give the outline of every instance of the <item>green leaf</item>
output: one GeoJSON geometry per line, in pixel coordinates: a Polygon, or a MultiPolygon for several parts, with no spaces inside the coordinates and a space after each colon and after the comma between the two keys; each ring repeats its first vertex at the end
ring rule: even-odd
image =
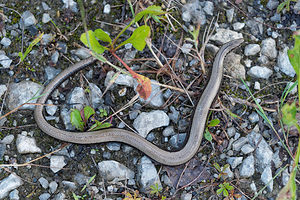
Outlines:
{"type": "Polygon", "coordinates": [[[167,13],[168,12],[163,11],[160,6],[158,6],[152,5],[154,6],[150,6],[144,10],[140,12],[135,16],[134,21],[134,22],[138,22],[142,17],[148,14],[157,15],[159,15],[167,13]]]}
{"type": "Polygon", "coordinates": [[[107,122],[103,123],[102,123],[97,120],[95,120],[95,124],[92,125],[88,131],[94,131],[105,128],[108,128],[112,126],[112,124],[107,122]]]}
{"type": "Polygon", "coordinates": [[[102,54],[107,48],[103,47],[105,46],[100,45],[95,36],[95,33],[91,30],[89,30],[88,33],[88,39],[87,38],[87,34],[85,33],[81,34],[80,40],[86,45],[84,46],[86,46],[96,53],[98,54],[102,54]],[[89,38],[90,44],[90,46],[88,42],[88,41],[89,38]]]}
{"type": "Polygon", "coordinates": [[[126,40],[120,44],[117,48],[118,48],[128,43],[131,43],[137,50],[142,51],[144,48],[146,44],[146,38],[149,36],[150,32],[150,27],[146,25],[144,25],[135,29],[135,30],[131,36],[131,37],[126,40]]]}
{"type": "Polygon", "coordinates": [[[218,195],[222,193],[223,192],[223,188],[222,187],[218,189],[217,192],[218,195]]]}
{"type": "Polygon", "coordinates": [[[87,121],[91,116],[95,114],[95,110],[89,106],[85,106],[84,109],[84,113],[85,121],[87,121]]]}
{"type": "Polygon", "coordinates": [[[278,5],[277,9],[277,13],[281,12],[285,5],[286,5],[287,1],[286,1],[282,2],[282,3],[278,5]]]}
{"type": "Polygon", "coordinates": [[[297,75],[298,80],[300,76],[300,35],[296,35],[294,36],[295,40],[294,48],[288,50],[288,54],[290,62],[294,69],[297,75]]]}
{"type": "Polygon", "coordinates": [[[286,104],[282,107],[281,112],[282,110],[282,119],[283,123],[290,127],[290,126],[297,125],[297,121],[296,117],[297,109],[296,104],[294,101],[293,103],[289,105],[290,104],[286,104]]]}
{"type": "Polygon", "coordinates": [[[212,136],[208,130],[207,128],[205,131],[205,132],[204,136],[206,140],[210,141],[211,143],[212,139],[212,136]]]}
{"type": "MultiPolygon", "coordinates": [[[[217,163],[215,163],[213,164],[216,169],[220,172],[221,170],[221,168],[219,164],[217,163]]],[[[222,183],[221,185],[223,186],[222,183]]]]}
{"type": "Polygon", "coordinates": [[[74,200],[79,200],[80,195],[79,197],[73,192],[72,192],[74,200]]]}
{"type": "Polygon", "coordinates": [[[45,33],[42,33],[36,37],[30,44],[27,48],[24,54],[23,55],[20,51],[18,55],[20,56],[20,62],[22,62],[30,52],[35,45],[41,40],[44,34],[45,33]]]}
{"type": "Polygon", "coordinates": [[[223,195],[226,197],[230,194],[228,192],[225,188],[223,191],[223,195]]]}
{"type": "Polygon", "coordinates": [[[76,109],[73,109],[70,115],[72,125],[76,127],[75,128],[81,131],[83,131],[84,127],[84,123],[81,117],[80,111],[76,109]]]}
{"type": "Polygon", "coordinates": [[[213,119],[213,121],[212,119],[208,125],[208,127],[213,127],[217,126],[220,122],[220,120],[218,119],[213,119]]]}
{"type": "Polygon", "coordinates": [[[101,29],[96,29],[94,32],[96,37],[100,40],[104,42],[108,42],[110,45],[112,42],[112,41],[108,34],[101,29]]]}

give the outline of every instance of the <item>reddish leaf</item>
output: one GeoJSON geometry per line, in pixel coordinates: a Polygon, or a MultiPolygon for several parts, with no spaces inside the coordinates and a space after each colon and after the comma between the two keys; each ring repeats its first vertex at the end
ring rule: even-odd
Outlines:
{"type": "Polygon", "coordinates": [[[135,73],[135,76],[132,77],[136,78],[139,84],[136,89],[139,94],[141,98],[146,99],[144,100],[148,99],[151,93],[152,88],[151,86],[151,82],[149,78],[135,73]]]}

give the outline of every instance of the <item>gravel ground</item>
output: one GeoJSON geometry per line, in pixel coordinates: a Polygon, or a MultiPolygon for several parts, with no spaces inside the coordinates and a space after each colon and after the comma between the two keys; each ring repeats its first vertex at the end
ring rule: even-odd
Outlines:
{"type": "MultiPolygon", "coordinates": [[[[288,59],[287,50],[293,48],[293,32],[300,28],[300,2],[292,2],[289,11],[285,8],[279,13],[275,12],[280,2],[276,0],[258,1],[230,1],[224,0],[202,1],[183,1],[135,2],[134,7],[139,10],[154,4],[159,5],[170,13],[168,18],[160,19],[161,23],[150,19],[152,44],[155,53],[165,67],[160,69],[147,46],[143,51],[138,51],[129,43],[116,52],[132,69],[150,78],[152,82],[152,93],[148,101],[139,98],[128,107],[109,119],[114,127],[132,129],[161,148],[172,151],[182,148],[188,135],[193,110],[207,82],[214,57],[220,46],[233,39],[244,38],[245,42],[226,57],[224,63],[225,73],[218,97],[213,105],[209,120],[220,119],[220,124],[207,128],[213,137],[212,142],[204,139],[198,153],[185,165],[173,167],[164,166],[149,158],[133,147],[115,142],[89,145],[70,144],[55,139],[45,134],[37,127],[33,117],[34,104],[27,104],[0,120],[0,199],[120,199],[125,199],[125,194],[135,194],[144,199],[224,199],[222,194],[217,195],[217,190],[227,183],[235,188],[229,190],[238,195],[236,199],[250,199],[257,195],[257,199],[275,199],[281,188],[287,183],[291,169],[292,160],[283,144],[287,144],[292,154],[296,151],[298,140],[297,134],[290,132],[289,137],[285,139],[279,121],[278,107],[285,87],[295,82],[295,72],[288,59]],[[210,24],[213,32],[204,52],[205,68],[207,72],[203,74],[200,61],[201,45],[196,52],[189,32],[195,29],[200,23],[199,45],[210,24]],[[255,109],[255,104],[241,79],[242,78],[261,104],[270,123],[266,122],[255,109]],[[189,96],[183,91],[182,86],[189,91],[189,96]]],[[[89,54],[80,41],[80,35],[84,32],[78,3],[72,0],[38,1],[1,0],[0,9],[0,117],[39,94],[45,85],[64,69],[74,63],[87,58],[89,54]],[[21,64],[18,54],[25,51],[35,37],[44,32],[41,42],[34,46],[21,64]]],[[[75,127],[70,122],[70,113],[72,108],[82,109],[84,105],[89,105],[96,110],[96,114],[102,121],[106,111],[108,116],[121,109],[136,96],[136,80],[125,74],[119,75],[111,86],[110,82],[117,73],[110,65],[100,63],[95,63],[73,76],[56,89],[46,103],[57,105],[45,108],[45,118],[53,125],[59,128],[74,131],[75,127]]],[[[88,28],[94,30],[100,27],[113,37],[132,19],[130,7],[122,1],[92,1],[84,2],[88,28]]],[[[103,54],[112,63],[121,67],[121,64],[108,53],[103,54]]],[[[293,90],[287,98],[290,102],[296,98],[297,90],[293,90]]],[[[128,38],[132,31],[126,31],[121,40],[128,38]]]]}

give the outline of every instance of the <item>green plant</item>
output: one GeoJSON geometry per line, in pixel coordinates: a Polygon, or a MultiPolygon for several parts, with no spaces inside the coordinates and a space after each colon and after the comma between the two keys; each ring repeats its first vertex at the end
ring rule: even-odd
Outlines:
{"type": "MultiPolygon", "coordinates": [[[[72,125],[76,127],[75,128],[81,131],[87,130],[88,122],[92,122],[94,124],[86,131],[95,131],[103,128],[107,128],[111,126],[111,123],[106,122],[104,123],[101,122],[96,119],[95,120],[94,113],[95,115],[95,110],[89,106],[85,106],[80,112],[78,109],[73,109],[70,114],[71,120],[72,125]]],[[[102,114],[104,113],[107,117],[107,112],[103,109],[100,109],[100,117],[106,116],[102,114]]]]}
{"type": "Polygon", "coordinates": [[[154,184],[156,185],[151,185],[150,187],[151,189],[150,194],[153,194],[161,198],[161,200],[167,199],[166,198],[166,197],[160,194],[162,190],[162,187],[158,185],[160,184],[156,183],[154,184]]]}
{"type": "Polygon", "coordinates": [[[133,196],[130,192],[126,191],[122,193],[126,196],[125,197],[123,200],[140,200],[143,198],[139,197],[139,192],[140,191],[136,190],[133,192],[133,196]]]}
{"type": "MultiPolygon", "coordinates": [[[[283,200],[287,199],[296,200],[296,196],[297,186],[295,180],[298,167],[299,160],[300,154],[300,136],[299,138],[298,145],[296,155],[294,159],[293,168],[288,182],[285,187],[281,189],[280,193],[278,195],[276,200],[283,200]]],[[[293,104],[285,104],[282,108],[282,119],[283,123],[287,125],[289,127],[294,126],[296,127],[299,134],[300,134],[300,127],[297,120],[296,115],[299,110],[300,110],[298,105],[298,108],[295,102],[291,103],[293,104]]],[[[294,35],[295,40],[295,44],[293,49],[288,50],[288,53],[289,59],[296,73],[298,84],[300,79],[300,30],[298,30],[294,35]]],[[[298,85],[298,103],[300,103],[300,92],[299,94],[300,85],[299,83],[298,85]]]]}
{"type": "Polygon", "coordinates": [[[44,34],[45,33],[42,33],[38,35],[30,44],[27,48],[24,54],[21,52],[18,53],[18,54],[20,58],[20,59],[19,63],[23,62],[23,61],[30,52],[35,45],[41,40],[44,34]]]}
{"type": "MultiPolygon", "coordinates": [[[[82,193],[91,182],[95,179],[96,175],[95,173],[95,175],[91,177],[81,190],[80,192],[82,193]]],[[[73,192],[72,194],[73,196],[74,200],[84,199],[89,196],[85,195],[87,194],[81,195],[83,196],[77,195],[73,192]]]]}
{"type": "MultiPolygon", "coordinates": [[[[117,60],[121,62],[123,66],[127,69],[130,75],[137,80],[138,84],[137,91],[142,98],[146,99],[150,96],[151,92],[151,83],[150,79],[135,72],[120,58],[116,54],[116,50],[125,45],[126,44],[131,43],[138,51],[142,51],[146,45],[146,41],[150,34],[150,28],[147,24],[147,20],[152,16],[155,20],[159,19],[158,15],[166,14],[166,12],[162,10],[160,6],[151,6],[138,13],[126,27],[125,26],[113,40],[107,33],[101,29],[96,29],[95,31],[89,30],[81,35],[80,40],[91,50],[93,55],[101,61],[110,64],[118,70],[124,72],[117,67],[108,62],[101,54],[106,50],[110,52],[117,60]],[[138,22],[142,19],[143,17],[145,24],[136,28],[128,39],[122,42],[118,42],[120,37],[129,27],[138,22]],[[108,44],[105,46],[99,43],[99,41],[108,44]]],[[[84,20],[84,12],[80,12],[82,13],[82,17],[84,20]]]]}
{"type": "Polygon", "coordinates": [[[277,12],[279,13],[280,12],[284,9],[285,6],[286,8],[286,10],[289,11],[290,7],[290,2],[296,2],[299,0],[285,0],[285,1],[279,4],[277,8],[277,12]]]}
{"type": "Polygon", "coordinates": [[[214,119],[210,121],[210,122],[206,127],[204,135],[205,139],[211,142],[212,140],[212,134],[209,132],[208,127],[213,127],[217,126],[220,122],[220,120],[218,119],[214,119]]]}
{"type": "Polygon", "coordinates": [[[222,183],[220,184],[219,185],[220,188],[217,190],[217,194],[220,195],[222,192],[223,194],[223,196],[227,197],[229,196],[229,192],[228,191],[234,190],[234,187],[229,184],[229,183],[225,181],[222,185],[222,183]]]}
{"type": "Polygon", "coordinates": [[[229,166],[229,164],[225,164],[223,167],[219,167],[221,166],[217,163],[215,163],[213,164],[215,168],[218,172],[219,174],[218,175],[218,179],[222,178],[221,177],[225,180],[226,178],[224,177],[228,174],[224,172],[229,166]]]}

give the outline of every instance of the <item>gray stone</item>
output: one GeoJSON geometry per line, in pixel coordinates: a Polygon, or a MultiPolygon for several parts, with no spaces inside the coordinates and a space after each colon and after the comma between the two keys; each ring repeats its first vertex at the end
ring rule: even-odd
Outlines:
{"type": "MultiPolygon", "coordinates": [[[[29,100],[36,96],[40,95],[44,87],[36,83],[29,81],[22,81],[22,82],[10,84],[8,91],[9,91],[8,102],[8,107],[11,111],[12,110],[22,104],[27,102],[29,100]]],[[[35,105],[25,105],[18,109],[28,109],[33,110],[35,109],[35,105]]],[[[34,99],[28,102],[29,103],[36,103],[37,99],[34,99]]]]}
{"type": "Polygon", "coordinates": [[[174,106],[170,106],[170,111],[172,112],[168,114],[169,117],[172,122],[176,124],[178,123],[179,114],[179,110],[178,112],[174,106]]]}
{"type": "MultiPolygon", "coordinates": [[[[154,107],[162,107],[165,102],[163,98],[163,94],[157,81],[153,80],[151,80],[151,89],[152,87],[151,93],[148,99],[146,100],[140,97],[139,99],[142,103],[150,105],[154,107]]],[[[134,88],[135,88],[136,91],[137,84],[136,84],[134,88]]]]}
{"type": "Polygon", "coordinates": [[[70,118],[71,110],[70,110],[64,106],[61,110],[60,116],[62,119],[64,125],[67,131],[68,130],[75,130],[75,125],[74,127],[70,121],[71,120],[70,118]]]}
{"type": "Polygon", "coordinates": [[[169,119],[168,115],[164,112],[160,110],[156,110],[149,112],[150,113],[143,112],[135,119],[133,123],[133,127],[138,131],[139,135],[140,135],[145,138],[150,131],[156,128],[158,128],[164,126],[168,126],[169,124],[169,119]]]}
{"type": "Polygon", "coordinates": [[[248,138],[244,137],[242,137],[240,138],[232,144],[232,147],[234,151],[240,151],[240,150],[244,144],[246,144],[248,142],[248,138]]]}
{"type": "Polygon", "coordinates": [[[77,56],[81,59],[86,59],[90,57],[92,55],[90,54],[88,49],[81,47],[83,48],[79,48],[75,50],[71,50],[71,53],[75,54],[77,56]]]}
{"type": "Polygon", "coordinates": [[[36,142],[34,138],[29,137],[19,134],[17,137],[16,143],[17,149],[20,154],[35,153],[40,153],[42,152],[40,148],[38,146],[37,148],[36,142]]]}
{"type": "Polygon", "coordinates": [[[39,200],[48,200],[49,199],[51,195],[48,193],[44,193],[39,196],[39,200]]]}
{"type": "Polygon", "coordinates": [[[1,98],[3,94],[7,91],[7,89],[6,85],[0,85],[0,98],[1,98]]]}
{"type": "Polygon", "coordinates": [[[108,4],[107,3],[104,7],[103,13],[105,14],[109,14],[111,10],[111,6],[108,4]]]}
{"type": "Polygon", "coordinates": [[[47,66],[45,69],[45,79],[48,81],[52,80],[52,79],[58,75],[61,71],[61,69],[56,69],[53,67],[47,66]]]}
{"type": "MultiPolygon", "coordinates": [[[[281,14],[276,12],[270,19],[271,21],[276,22],[280,22],[281,20],[281,14]]],[[[276,32],[272,32],[272,37],[274,38],[278,38],[276,37],[277,36],[273,37],[273,33],[274,33],[276,32]]]]}
{"type": "Polygon", "coordinates": [[[230,157],[227,159],[227,163],[231,165],[232,169],[235,169],[238,165],[242,163],[243,159],[243,157],[230,157]]]}
{"type": "Polygon", "coordinates": [[[282,173],[282,183],[284,187],[288,182],[290,175],[288,172],[288,171],[287,167],[282,173]]]}
{"type": "Polygon", "coordinates": [[[2,38],[0,43],[5,47],[7,47],[11,44],[11,40],[9,38],[5,37],[2,38]]]}
{"type": "Polygon", "coordinates": [[[172,147],[177,148],[181,148],[184,144],[185,139],[186,137],[186,133],[182,133],[174,135],[170,138],[170,141],[169,142],[172,147]]]}
{"type": "Polygon", "coordinates": [[[269,192],[272,192],[273,190],[273,183],[272,170],[270,166],[266,167],[263,171],[261,175],[261,180],[266,186],[267,184],[267,188],[269,192]]]}
{"type": "Polygon", "coordinates": [[[58,185],[58,183],[54,181],[50,182],[49,186],[49,190],[51,194],[54,194],[57,189],[58,185]]]}
{"type": "Polygon", "coordinates": [[[244,28],[245,24],[246,23],[243,23],[237,22],[233,24],[233,29],[236,31],[238,31],[244,28]]]}
{"type": "Polygon", "coordinates": [[[43,177],[40,177],[42,178],[38,178],[40,179],[38,180],[43,188],[46,189],[48,188],[49,184],[48,180],[43,177]]]}
{"type": "Polygon", "coordinates": [[[133,179],[134,177],[134,172],[118,162],[116,161],[110,160],[108,161],[103,161],[98,163],[98,167],[100,172],[100,174],[105,180],[110,181],[117,179],[117,181],[119,181],[129,179],[133,179]]]}
{"type": "Polygon", "coordinates": [[[3,157],[5,153],[6,149],[6,145],[1,143],[0,144],[0,161],[4,160],[3,159],[3,157]]]}
{"type": "Polygon", "coordinates": [[[174,130],[174,127],[173,126],[170,126],[166,127],[163,131],[163,136],[168,137],[176,134],[174,130]]]}
{"type": "Polygon", "coordinates": [[[84,185],[88,183],[88,181],[93,177],[89,177],[84,175],[80,173],[77,173],[74,178],[75,181],[80,185],[84,185]]]}
{"type": "Polygon", "coordinates": [[[16,189],[15,189],[9,193],[9,199],[12,200],[19,200],[20,199],[19,195],[19,191],[16,189]]]}
{"type": "Polygon", "coordinates": [[[51,62],[54,64],[57,64],[59,57],[59,53],[60,52],[56,51],[52,54],[51,58],[51,62]]]}
{"type": "Polygon", "coordinates": [[[225,69],[228,74],[234,78],[238,79],[243,78],[241,79],[245,79],[245,76],[246,72],[245,68],[240,62],[242,57],[240,55],[233,53],[229,53],[226,57],[224,61],[224,63],[225,69]]]}
{"type": "Polygon", "coordinates": [[[259,121],[259,116],[256,112],[252,112],[249,116],[250,117],[248,117],[251,123],[255,123],[259,121]]]}
{"type": "Polygon", "coordinates": [[[263,40],[261,44],[261,54],[266,56],[271,59],[275,59],[277,56],[276,42],[275,41],[273,38],[268,38],[264,40],[263,40]]]}
{"type": "Polygon", "coordinates": [[[44,34],[42,37],[41,44],[43,45],[47,45],[54,39],[54,35],[50,34],[44,34]]]}
{"type": "Polygon", "coordinates": [[[80,87],[76,87],[68,94],[67,98],[67,102],[69,105],[73,105],[71,107],[79,110],[84,109],[82,108],[86,105],[89,105],[87,98],[86,98],[84,89],[80,87]]]}
{"type": "Polygon", "coordinates": [[[1,143],[7,145],[7,144],[11,144],[12,143],[14,139],[14,135],[11,134],[6,136],[1,140],[0,144],[1,143]]]}
{"type": "Polygon", "coordinates": [[[78,11],[77,7],[77,3],[73,0],[62,0],[62,1],[64,4],[63,8],[71,9],[73,12],[77,13],[78,11]]]}
{"type": "Polygon", "coordinates": [[[136,49],[132,50],[128,51],[129,50],[125,51],[125,56],[124,54],[123,60],[126,64],[130,64],[135,57],[138,51],[136,49]]]}
{"type": "Polygon", "coordinates": [[[227,20],[230,24],[233,20],[234,12],[234,8],[233,8],[226,10],[226,14],[227,20]]]}
{"type": "Polygon", "coordinates": [[[294,5],[294,9],[295,13],[299,13],[300,11],[300,1],[299,1],[294,5]]]}
{"type": "Polygon", "coordinates": [[[212,17],[214,9],[214,5],[213,2],[207,1],[205,1],[204,4],[203,8],[204,12],[208,15],[211,15],[212,17]]]}
{"type": "Polygon", "coordinates": [[[255,156],[251,155],[249,156],[245,159],[244,160],[240,168],[240,176],[246,178],[250,177],[254,174],[255,170],[254,165],[254,157],[255,156]]]}
{"type": "Polygon", "coordinates": [[[44,2],[42,2],[42,6],[44,11],[47,11],[52,9],[44,2]]]}
{"type": "Polygon", "coordinates": [[[193,195],[190,193],[182,193],[180,199],[181,200],[191,200],[193,195]]]}
{"type": "Polygon", "coordinates": [[[52,157],[51,155],[50,162],[50,169],[55,173],[56,173],[61,170],[65,165],[66,167],[65,157],[63,156],[59,156],[53,155],[52,157]]]}
{"type": "Polygon", "coordinates": [[[251,190],[255,193],[257,192],[257,188],[253,180],[252,183],[250,185],[251,190]]]}
{"type": "Polygon", "coordinates": [[[54,200],[65,200],[66,198],[65,199],[65,194],[63,193],[59,193],[56,195],[55,196],[53,199],[54,200]]]}
{"type": "Polygon", "coordinates": [[[162,186],[156,169],[154,165],[148,157],[144,156],[143,156],[140,161],[137,167],[138,173],[138,182],[140,183],[142,192],[150,192],[151,190],[150,186],[153,185],[158,184],[158,188],[162,188],[162,186]]]}
{"type": "Polygon", "coordinates": [[[284,48],[284,50],[280,52],[279,51],[278,59],[277,63],[280,70],[285,74],[291,77],[294,77],[295,75],[296,74],[294,69],[289,60],[289,58],[287,52],[287,48],[284,48]]]}
{"type": "Polygon", "coordinates": [[[244,154],[248,154],[253,152],[254,150],[254,148],[249,144],[245,144],[241,149],[241,150],[244,154]]]}
{"type": "Polygon", "coordinates": [[[188,22],[192,21],[196,24],[201,23],[199,24],[204,25],[206,22],[206,18],[205,13],[198,0],[190,3],[185,4],[182,8],[182,17],[183,21],[188,22]]]}
{"type": "Polygon", "coordinates": [[[236,131],[234,127],[231,127],[227,129],[227,133],[229,137],[233,137],[235,135],[236,131]]]}
{"type": "Polygon", "coordinates": [[[278,149],[273,155],[272,160],[275,166],[276,169],[277,167],[277,169],[281,167],[283,163],[282,159],[280,158],[279,153],[280,153],[278,149]]]}
{"type": "MultiPolygon", "coordinates": [[[[295,86],[290,92],[290,94],[295,95],[296,94],[298,90],[297,85],[295,85],[295,86]]],[[[287,82],[287,87],[290,88],[291,88],[294,83],[295,82],[289,82],[288,84],[287,82]]]]}
{"type": "Polygon", "coordinates": [[[193,47],[193,44],[187,43],[186,43],[182,45],[181,49],[182,53],[187,54],[190,52],[193,47]]]}
{"type": "Polygon", "coordinates": [[[254,19],[252,20],[247,20],[246,23],[247,27],[251,28],[250,29],[250,32],[255,36],[259,36],[263,34],[263,25],[264,19],[263,19],[260,17],[254,17],[254,19]]]}
{"type": "Polygon", "coordinates": [[[218,30],[217,28],[217,33],[212,36],[211,39],[211,40],[216,42],[220,44],[224,44],[232,40],[237,39],[243,38],[243,35],[242,34],[231,30],[220,28],[218,30]]]}
{"type": "Polygon", "coordinates": [[[269,0],[266,6],[269,10],[273,10],[276,9],[279,4],[279,1],[275,0],[269,0]]]}
{"type": "Polygon", "coordinates": [[[261,89],[260,84],[259,82],[255,81],[254,86],[255,91],[256,90],[260,90],[261,89]]]}
{"type": "Polygon", "coordinates": [[[63,186],[67,187],[67,189],[76,190],[77,188],[76,184],[74,182],[68,181],[62,181],[63,186]]]}
{"type": "Polygon", "coordinates": [[[36,24],[37,22],[37,21],[34,16],[30,11],[26,11],[21,15],[22,19],[21,17],[20,22],[21,25],[25,25],[25,27],[28,27],[36,24]]]}
{"type": "Polygon", "coordinates": [[[251,56],[255,55],[260,52],[261,48],[260,49],[260,45],[256,44],[249,44],[245,46],[244,54],[247,56],[251,56]]]}
{"type": "Polygon", "coordinates": [[[103,95],[102,91],[101,90],[97,85],[93,83],[89,83],[90,93],[89,92],[89,97],[91,101],[92,106],[94,109],[98,108],[102,105],[104,101],[102,97],[103,95]]]}
{"type": "Polygon", "coordinates": [[[109,150],[112,151],[119,151],[121,147],[121,144],[116,142],[108,142],[110,143],[106,143],[108,144],[106,145],[109,150]]]}
{"type": "Polygon", "coordinates": [[[43,23],[47,23],[52,20],[51,19],[51,18],[49,14],[48,13],[44,13],[42,17],[42,21],[43,23]]]}
{"type": "Polygon", "coordinates": [[[262,79],[268,79],[273,73],[274,72],[270,69],[266,67],[254,66],[255,67],[251,67],[247,74],[251,76],[252,77],[262,79]]]}
{"type": "Polygon", "coordinates": [[[249,142],[254,148],[257,147],[255,151],[256,161],[259,172],[262,172],[267,166],[271,166],[271,162],[273,157],[273,153],[272,150],[269,145],[262,136],[263,135],[253,132],[251,132],[251,133],[247,135],[249,142]]]}
{"type": "Polygon", "coordinates": [[[0,199],[2,199],[6,197],[9,193],[11,191],[17,188],[22,185],[23,185],[23,182],[21,178],[13,173],[12,172],[9,176],[1,180],[0,185],[0,199]]]}
{"type": "Polygon", "coordinates": [[[223,172],[227,174],[223,176],[225,177],[223,178],[229,178],[230,179],[234,178],[234,175],[230,168],[231,167],[227,167],[223,172]]]}
{"type": "Polygon", "coordinates": [[[12,62],[12,60],[10,58],[3,54],[0,54],[0,63],[3,67],[4,68],[9,68],[12,62]]]}
{"type": "Polygon", "coordinates": [[[48,115],[53,116],[56,112],[58,108],[58,107],[53,104],[52,100],[48,99],[47,101],[47,105],[48,104],[52,106],[46,106],[46,110],[47,114],[50,114],[48,115]]]}

